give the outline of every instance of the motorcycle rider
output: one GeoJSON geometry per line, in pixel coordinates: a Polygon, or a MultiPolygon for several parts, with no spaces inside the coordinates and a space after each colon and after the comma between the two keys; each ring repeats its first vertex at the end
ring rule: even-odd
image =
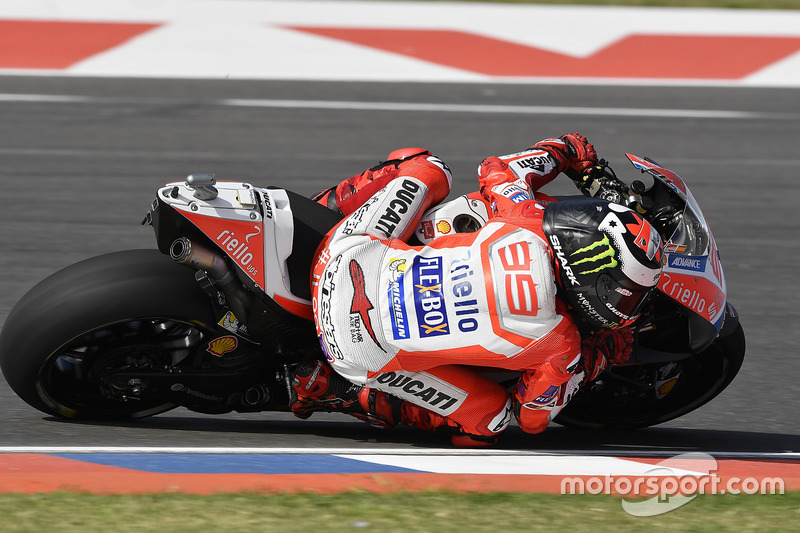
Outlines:
{"type": "Polygon", "coordinates": [[[603,371],[607,361],[630,352],[629,325],[639,316],[641,306],[661,275],[661,239],[647,221],[628,208],[593,199],[544,205],[531,199],[533,192],[563,172],[575,180],[597,163],[597,153],[585,137],[575,133],[540,141],[524,152],[485,159],[478,168],[480,190],[491,206],[495,216],[479,231],[437,238],[424,247],[407,244],[426,209],[447,197],[452,180],[448,166],[425,149],[405,149],[391,153],[389,160],[320,194],[316,199],[347,217],[329,233],[319,248],[311,281],[317,333],[327,360],[301,363],[294,375],[292,412],[303,419],[317,411],[341,411],[385,428],[400,423],[428,431],[449,433],[455,445],[473,446],[492,445],[514,416],[524,432],[541,433],[581,385],[603,371]],[[512,394],[473,368],[490,367],[523,372],[512,394]],[[605,332],[582,343],[575,319],[605,332]]]}

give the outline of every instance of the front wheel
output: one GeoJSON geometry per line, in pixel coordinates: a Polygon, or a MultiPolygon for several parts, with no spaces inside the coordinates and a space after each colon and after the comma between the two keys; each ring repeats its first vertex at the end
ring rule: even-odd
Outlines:
{"type": "Polygon", "coordinates": [[[17,395],[30,405],[46,413],[69,418],[96,419],[133,419],[157,414],[176,407],[157,394],[148,393],[145,383],[135,379],[120,380],[118,376],[178,365],[196,351],[214,328],[215,322],[209,299],[199,287],[191,270],[177,264],[155,250],[131,250],[91,258],[57,272],[30,290],[11,311],[0,334],[0,367],[6,380],[17,395]]]}
{"type": "Polygon", "coordinates": [[[745,336],[741,325],[737,324],[736,328],[726,335],[718,338],[704,351],[688,358],[666,363],[611,367],[571,401],[554,420],[561,425],[578,428],[627,430],[646,427],[662,423],[682,416],[700,407],[715,397],[731,383],[741,367],[745,353],[745,336]]]}

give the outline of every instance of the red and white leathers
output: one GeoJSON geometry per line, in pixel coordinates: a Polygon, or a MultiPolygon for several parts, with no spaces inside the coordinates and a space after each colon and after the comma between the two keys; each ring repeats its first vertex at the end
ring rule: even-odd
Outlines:
{"type": "MultiPolygon", "coordinates": [[[[405,400],[402,421],[428,429],[447,426],[465,434],[492,437],[507,428],[513,412],[523,430],[534,433],[542,431],[582,382],[580,336],[571,318],[557,299],[551,251],[541,229],[543,207],[533,200],[517,203],[494,191],[517,177],[500,163],[491,180],[482,179],[483,192],[497,208],[497,216],[478,232],[437,238],[424,248],[406,244],[426,209],[448,196],[451,174],[441,161],[425,152],[399,163],[385,176],[387,184],[332,230],[320,248],[311,281],[317,333],[328,360],[338,373],[352,382],[405,400]],[[490,367],[524,372],[511,398],[504,388],[469,367],[490,367]],[[507,175],[502,183],[498,171],[507,175]]],[[[562,172],[566,165],[553,156],[542,172],[562,172]]]]}

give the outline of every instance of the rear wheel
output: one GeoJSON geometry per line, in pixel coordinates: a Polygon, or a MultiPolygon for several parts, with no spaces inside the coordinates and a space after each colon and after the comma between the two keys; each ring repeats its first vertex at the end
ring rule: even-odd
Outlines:
{"type": "Polygon", "coordinates": [[[177,264],[156,250],[133,250],[94,257],[61,270],[40,283],[24,296],[11,312],[0,334],[0,367],[10,386],[28,404],[46,413],[69,418],[100,419],[120,419],[139,418],[167,411],[176,407],[147,386],[146,379],[131,378],[136,373],[179,366],[201,347],[216,325],[208,296],[198,287],[191,270],[177,264]]]}

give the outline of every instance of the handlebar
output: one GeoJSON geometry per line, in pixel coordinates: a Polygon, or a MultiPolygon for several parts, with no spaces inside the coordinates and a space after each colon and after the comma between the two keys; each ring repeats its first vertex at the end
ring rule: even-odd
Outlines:
{"type": "Polygon", "coordinates": [[[586,197],[598,198],[626,206],[645,216],[649,215],[653,208],[653,202],[651,198],[642,194],[647,190],[644,183],[635,179],[629,186],[617,177],[613,170],[605,159],[600,159],[597,164],[586,169],[579,179],[574,180],[577,187],[586,197]]]}

